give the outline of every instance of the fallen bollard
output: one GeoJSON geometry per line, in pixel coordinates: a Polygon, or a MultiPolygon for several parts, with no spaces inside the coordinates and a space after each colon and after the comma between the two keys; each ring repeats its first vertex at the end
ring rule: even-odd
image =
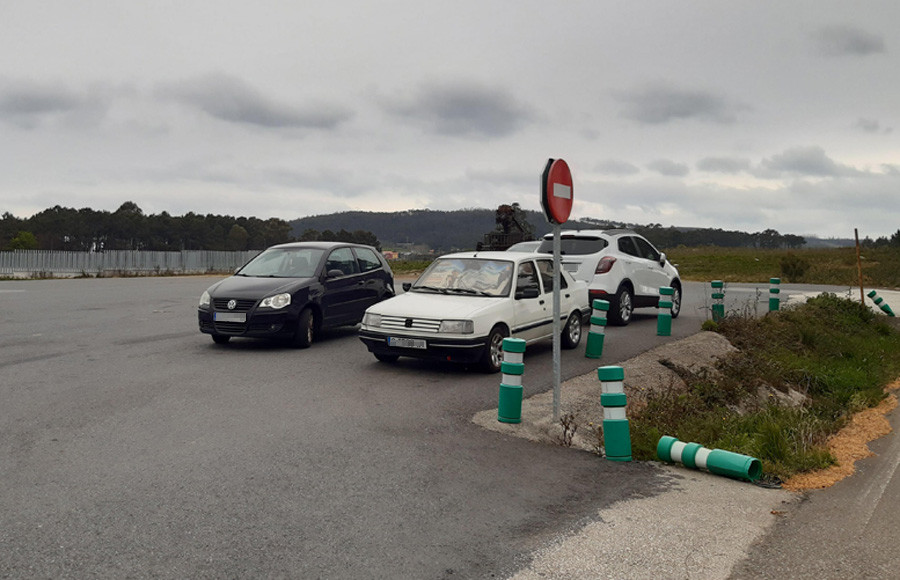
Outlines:
{"type": "Polygon", "coordinates": [[[715,474],[752,481],[758,480],[762,473],[761,462],[757,459],[749,456],[727,451],[706,448],[697,443],[684,443],[671,436],[663,436],[658,443],[657,450],[658,457],[664,462],[673,463],[680,463],[689,468],[705,470],[715,474]]]}
{"type": "Polygon", "coordinates": [[[498,421],[508,423],[520,423],[523,394],[522,377],[524,370],[523,362],[526,345],[526,340],[514,338],[504,338],[502,343],[503,357],[501,364],[502,379],[499,392],[498,411],[498,421]]]}
{"type": "Polygon", "coordinates": [[[895,315],[891,308],[888,304],[884,302],[882,297],[878,296],[876,291],[872,289],[867,295],[883,312],[889,316],[894,317],[895,315]]]}

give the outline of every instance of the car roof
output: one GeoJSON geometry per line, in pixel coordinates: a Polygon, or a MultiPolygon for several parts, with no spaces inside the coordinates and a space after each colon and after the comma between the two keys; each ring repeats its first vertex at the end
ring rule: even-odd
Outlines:
{"type": "Polygon", "coordinates": [[[320,241],[305,241],[303,242],[293,242],[275,245],[270,247],[271,248],[287,249],[292,248],[306,248],[329,249],[337,247],[363,247],[372,248],[369,246],[346,242],[320,241]]]}
{"type": "Polygon", "coordinates": [[[472,252],[462,252],[444,255],[437,259],[452,258],[467,258],[471,259],[476,258],[480,259],[518,262],[526,259],[547,258],[547,254],[532,252],[506,251],[476,251],[472,252]]]}
{"type": "MultiPolygon", "coordinates": [[[[605,236],[613,237],[620,235],[638,235],[634,230],[623,228],[612,228],[608,229],[597,229],[575,230],[561,230],[561,236],[576,236],[598,238],[605,236]]],[[[552,239],[553,235],[552,233],[548,233],[543,238],[544,240],[548,240],[552,239]]]]}

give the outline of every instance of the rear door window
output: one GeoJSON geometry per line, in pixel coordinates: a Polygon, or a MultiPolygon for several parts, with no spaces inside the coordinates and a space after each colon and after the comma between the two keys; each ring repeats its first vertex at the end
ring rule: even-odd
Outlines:
{"type": "Polygon", "coordinates": [[[618,239],[618,247],[619,251],[627,255],[637,257],[641,257],[634,243],[634,238],[630,236],[623,236],[618,239]]]}

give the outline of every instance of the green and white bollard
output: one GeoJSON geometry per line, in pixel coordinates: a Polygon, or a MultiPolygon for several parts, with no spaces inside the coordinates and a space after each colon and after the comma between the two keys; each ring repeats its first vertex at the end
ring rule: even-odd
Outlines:
{"type": "Polygon", "coordinates": [[[872,289],[867,295],[883,312],[889,316],[894,317],[895,315],[891,308],[888,304],[884,302],[882,297],[878,296],[876,291],[872,289]]]}
{"type": "Polygon", "coordinates": [[[658,315],[657,336],[671,336],[672,318],[671,310],[673,306],[674,288],[670,287],[659,287],[658,315]]]}
{"type": "Polygon", "coordinates": [[[657,447],[657,455],[662,461],[670,463],[681,463],[688,468],[705,470],[715,474],[752,481],[758,480],[762,473],[761,462],[757,459],[749,456],[722,450],[711,450],[696,443],[684,443],[673,437],[663,436],[660,440],[657,447]]]}
{"type": "Polygon", "coordinates": [[[607,324],[607,313],[610,306],[608,301],[595,299],[592,304],[592,313],[585,354],[586,358],[600,358],[602,355],[605,337],[605,328],[607,324]]]}
{"type": "Polygon", "coordinates": [[[506,423],[520,423],[523,394],[522,377],[524,370],[524,354],[526,347],[526,340],[514,338],[504,338],[502,345],[503,353],[503,360],[501,364],[502,379],[499,392],[498,413],[498,421],[506,423]]]}
{"type": "Polygon", "coordinates": [[[780,278],[770,278],[769,301],[769,312],[780,310],[780,278]]]}
{"type": "Polygon", "coordinates": [[[629,424],[626,414],[627,397],[624,392],[624,369],[620,366],[605,366],[598,368],[598,377],[601,383],[601,404],[603,408],[603,428],[605,453],[608,460],[626,462],[632,460],[632,453],[629,424]]]}
{"type": "Polygon", "coordinates": [[[711,296],[713,301],[712,308],[712,318],[714,322],[718,322],[724,319],[725,315],[724,302],[725,295],[724,288],[724,282],[720,280],[713,280],[711,283],[712,292],[711,296]]]}

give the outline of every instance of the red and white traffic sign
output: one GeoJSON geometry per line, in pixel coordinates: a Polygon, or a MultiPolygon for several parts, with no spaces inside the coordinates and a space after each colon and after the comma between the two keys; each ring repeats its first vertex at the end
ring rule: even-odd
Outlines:
{"type": "Polygon", "coordinates": [[[542,187],[541,204],[549,223],[562,224],[567,221],[571,212],[573,200],[573,183],[570,170],[566,162],[561,159],[549,159],[542,177],[542,187]]]}

